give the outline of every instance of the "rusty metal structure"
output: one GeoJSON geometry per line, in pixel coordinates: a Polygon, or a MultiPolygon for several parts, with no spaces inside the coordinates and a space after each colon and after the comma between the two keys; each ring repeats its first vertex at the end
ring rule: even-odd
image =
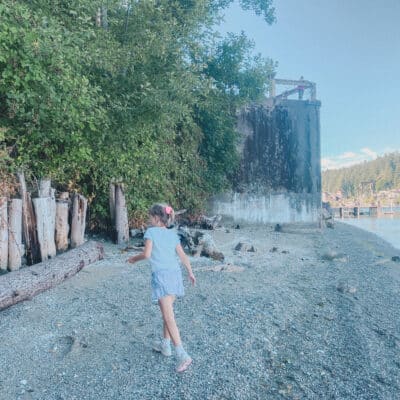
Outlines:
{"type": "Polygon", "coordinates": [[[308,90],[310,94],[310,100],[315,102],[316,98],[316,84],[301,77],[299,80],[277,79],[273,79],[271,85],[270,97],[274,98],[275,100],[286,99],[291,95],[298,93],[298,99],[302,101],[304,94],[305,90],[308,90]],[[276,92],[276,85],[294,86],[293,88],[285,91],[277,95],[276,92]]]}

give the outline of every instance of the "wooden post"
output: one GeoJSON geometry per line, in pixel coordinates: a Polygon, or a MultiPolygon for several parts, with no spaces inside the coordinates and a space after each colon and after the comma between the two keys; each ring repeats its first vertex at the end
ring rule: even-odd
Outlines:
{"type": "Polygon", "coordinates": [[[51,181],[48,179],[41,179],[39,183],[39,197],[32,200],[34,207],[36,217],[38,241],[39,243],[41,258],[44,261],[55,256],[56,255],[55,236],[55,190],[51,188],[51,181]]]}
{"type": "Polygon", "coordinates": [[[117,244],[121,244],[126,243],[129,239],[129,230],[127,209],[125,196],[123,186],[122,184],[116,184],[115,187],[115,227],[117,235],[117,244]]]}
{"type": "Polygon", "coordinates": [[[31,194],[27,190],[25,178],[23,172],[19,172],[17,175],[20,183],[19,188],[22,200],[22,218],[23,234],[25,245],[27,264],[30,265],[37,263],[41,261],[40,248],[36,228],[36,219],[33,208],[31,197],[31,194]]]}
{"type": "Polygon", "coordinates": [[[0,197],[0,271],[7,271],[8,261],[8,210],[7,197],[0,197]]]}
{"type": "Polygon", "coordinates": [[[47,179],[41,179],[39,182],[38,198],[39,197],[51,197],[51,180],[47,179]]]}
{"type": "Polygon", "coordinates": [[[8,245],[8,269],[11,271],[19,269],[21,267],[22,251],[22,199],[11,199],[8,210],[9,231],[8,238],[9,238],[8,245]]]}
{"type": "Polygon", "coordinates": [[[68,192],[64,192],[60,194],[59,198],[56,203],[56,210],[55,233],[55,237],[56,247],[58,251],[64,251],[68,249],[68,242],[69,226],[68,222],[69,200],[69,196],[68,192]]]}
{"type": "Polygon", "coordinates": [[[87,199],[83,196],[75,193],[73,200],[72,212],[71,235],[71,248],[78,247],[84,243],[84,237],[86,221],[87,199]]]}
{"type": "Polygon", "coordinates": [[[56,251],[54,239],[55,229],[55,223],[52,219],[52,206],[53,200],[49,196],[44,198],[36,198],[32,200],[34,206],[37,224],[37,231],[40,250],[42,262],[56,255],[56,251]]]}
{"type": "Polygon", "coordinates": [[[50,189],[50,210],[49,208],[50,216],[50,224],[49,228],[47,232],[48,236],[49,249],[49,253],[50,257],[52,257],[56,256],[55,232],[56,226],[56,208],[55,189],[51,188],[50,189]]]}
{"type": "Polygon", "coordinates": [[[115,227],[115,193],[116,187],[115,189],[115,184],[111,183],[110,182],[109,189],[109,202],[110,214],[111,226],[115,227]]]}

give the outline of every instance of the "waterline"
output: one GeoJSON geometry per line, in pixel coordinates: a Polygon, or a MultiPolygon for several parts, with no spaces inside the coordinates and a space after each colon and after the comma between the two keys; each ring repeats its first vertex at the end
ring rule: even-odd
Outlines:
{"type": "Polygon", "coordinates": [[[400,250],[400,215],[384,215],[386,216],[374,217],[370,217],[350,218],[340,219],[340,221],[357,227],[376,234],[377,235],[393,245],[395,247],[400,250]]]}

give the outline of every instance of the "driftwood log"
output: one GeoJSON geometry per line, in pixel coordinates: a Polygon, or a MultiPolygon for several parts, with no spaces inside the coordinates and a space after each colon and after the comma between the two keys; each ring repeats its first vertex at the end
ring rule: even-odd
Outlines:
{"type": "Polygon", "coordinates": [[[184,216],[187,210],[183,209],[175,212],[176,222],[181,226],[185,226],[193,228],[198,228],[206,230],[213,230],[217,228],[221,221],[222,217],[221,215],[215,215],[211,217],[208,217],[204,215],[201,215],[193,217],[189,216],[184,216]]]}
{"type": "Polygon", "coordinates": [[[55,286],[69,277],[74,275],[87,265],[103,258],[104,252],[102,245],[94,241],[90,241],[79,247],[50,260],[1,276],[0,277],[0,311],[21,301],[28,300],[37,294],[55,286]]]}
{"type": "Polygon", "coordinates": [[[0,270],[6,271],[8,264],[8,203],[6,197],[0,197],[0,270]]]}
{"type": "Polygon", "coordinates": [[[220,215],[216,215],[212,217],[207,217],[203,215],[199,217],[199,221],[200,227],[202,229],[214,230],[217,227],[220,222],[222,218],[222,216],[220,215]]]}
{"type": "Polygon", "coordinates": [[[218,250],[211,236],[207,233],[195,230],[195,231],[190,230],[186,227],[180,226],[177,232],[183,247],[187,247],[191,255],[196,257],[199,256],[203,256],[211,258],[215,260],[223,261],[224,257],[223,253],[218,250]]]}

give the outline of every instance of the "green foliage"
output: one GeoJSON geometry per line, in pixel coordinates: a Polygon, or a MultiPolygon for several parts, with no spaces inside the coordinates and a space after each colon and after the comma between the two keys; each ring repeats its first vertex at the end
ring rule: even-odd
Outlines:
{"type": "MultiPolygon", "coordinates": [[[[232,1],[139,0],[130,2],[81,0],[64,1],[34,0],[28,2],[5,0],[0,5],[0,128],[0,150],[6,159],[6,148],[11,158],[0,162],[0,171],[16,167],[23,167],[37,177],[50,176],[61,190],[80,190],[91,200],[91,218],[98,223],[107,223],[108,207],[108,188],[110,181],[126,182],[129,207],[133,216],[141,216],[154,201],[164,201],[193,210],[199,209],[209,195],[227,187],[237,165],[235,117],[238,107],[263,96],[274,68],[273,62],[251,55],[252,44],[243,34],[218,40],[213,28],[224,10],[232,1]]],[[[241,6],[263,16],[268,23],[272,22],[274,13],[269,0],[242,0],[241,6]]]]}
{"type": "Polygon", "coordinates": [[[244,8],[242,9],[248,10],[252,9],[256,14],[257,15],[262,15],[267,23],[273,23],[275,20],[274,9],[272,6],[272,0],[239,0],[240,5],[244,8]]]}
{"type": "Polygon", "coordinates": [[[101,98],[96,87],[92,87],[77,62],[81,57],[80,42],[71,34],[56,23],[37,11],[33,11],[24,5],[14,2],[7,8],[7,2],[0,6],[0,41],[2,50],[0,58],[0,100],[3,107],[0,118],[0,126],[7,127],[6,143],[14,148],[13,156],[17,165],[24,165],[40,176],[46,175],[60,182],[65,182],[77,173],[85,173],[85,168],[92,158],[88,137],[101,126],[101,98]]]}
{"type": "Polygon", "coordinates": [[[8,150],[4,143],[5,139],[6,129],[0,127],[0,197],[12,195],[16,189],[16,185],[14,173],[12,160],[9,154],[9,148],[8,150]]]}
{"type": "Polygon", "coordinates": [[[369,194],[371,185],[376,191],[396,189],[400,189],[400,153],[396,152],[379,157],[375,160],[356,165],[351,167],[324,171],[322,175],[323,190],[332,193],[342,190],[346,197],[352,197],[369,194]]]}

